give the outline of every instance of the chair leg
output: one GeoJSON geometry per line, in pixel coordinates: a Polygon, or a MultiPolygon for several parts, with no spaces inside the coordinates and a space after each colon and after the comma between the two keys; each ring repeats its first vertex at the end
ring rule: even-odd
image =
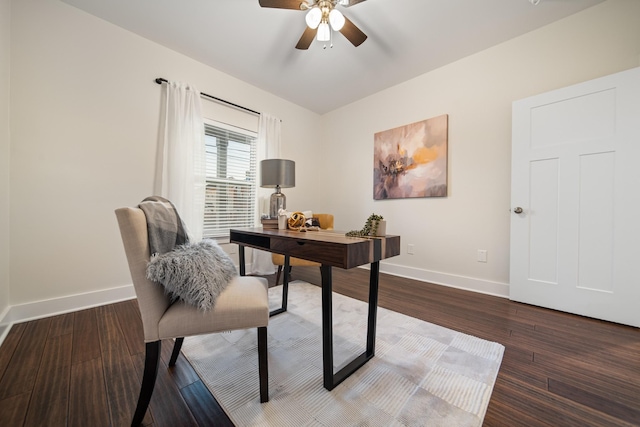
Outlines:
{"type": "Polygon", "coordinates": [[[257,327],[258,337],[258,346],[259,368],[260,399],[261,404],[269,401],[268,380],[268,369],[267,346],[267,327],[257,327]]]}
{"type": "Polygon", "coordinates": [[[171,357],[169,363],[169,367],[175,366],[177,359],[179,356],[180,352],[184,339],[184,337],[180,337],[175,339],[175,342],[171,357]]]}
{"type": "Polygon", "coordinates": [[[132,426],[138,426],[142,423],[150,401],[156,381],[160,357],[161,341],[158,341],[146,343],[146,350],[144,372],[138,401],[132,422],[132,426]]]}
{"type": "Polygon", "coordinates": [[[281,273],[283,268],[280,264],[278,267],[276,278],[275,285],[277,286],[279,284],[281,273]]]}

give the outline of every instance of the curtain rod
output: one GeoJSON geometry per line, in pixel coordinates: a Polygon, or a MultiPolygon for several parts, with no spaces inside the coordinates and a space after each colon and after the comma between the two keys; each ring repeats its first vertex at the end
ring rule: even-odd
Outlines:
{"type": "MultiPolygon", "coordinates": [[[[242,106],[225,100],[205,93],[201,92],[201,96],[203,96],[211,99],[231,106],[245,111],[253,114],[260,115],[261,115],[261,113],[257,111],[242,106]]],[[[156,78],[155,81],[158,84],[162,84],[163,82],[168,83],[168,80],[167,80],[163,78],[156,78]]]]}

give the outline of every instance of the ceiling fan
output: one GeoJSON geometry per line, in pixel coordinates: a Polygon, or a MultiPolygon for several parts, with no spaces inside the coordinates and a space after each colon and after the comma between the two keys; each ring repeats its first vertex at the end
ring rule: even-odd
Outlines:
{"type": "Polygon", "coordinates": [[[341,6],[348,7],[367,0],[259,0],[260,7],[300,10],[307,10],[306,19],[307,27],[298,42],[295,48],[304,50],[308,49],[315,37],[320,41],[331,41],[331,30],[338,31],[344,35],[356,48],[368,38],[362,31],[339,11],[336,6],[341,6]]]}

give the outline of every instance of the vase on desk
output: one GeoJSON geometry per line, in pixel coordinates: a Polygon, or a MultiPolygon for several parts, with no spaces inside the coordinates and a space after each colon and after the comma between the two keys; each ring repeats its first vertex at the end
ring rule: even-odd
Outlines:
{"type": "Polygon", "coordinates": [[[378,227],[374,226],[371,233],[372,236],[386,236],[386,220],[379,220],[377,221],[377,226],[378,227]]]}

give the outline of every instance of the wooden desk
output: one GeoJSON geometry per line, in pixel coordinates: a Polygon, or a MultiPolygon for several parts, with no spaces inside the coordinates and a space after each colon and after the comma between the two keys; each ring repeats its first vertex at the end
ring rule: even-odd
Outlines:
{"type": "Polygon", "coordinates": [[[330,391],[375,355],[375,341],[380,260],[395,256],[400,254],[400,236],[390,236],[371,238],[346,237],[343,232],[327,231],[327,230],[300,232],[287,230],[252,228],[230,230],[230,242],[239,244],[240,275],[246,275],[244,247],[251,247],[285,255],[285,277],[283,286],[283,309],[277,312],[286,311],[286,287],[288,283],[288,272],[289,256],[317,262],[321,264],[322,290],[323,367],[324,387],[330,391]],[[336,267],[347,269],[362,265],[370,263],[370,283],[366,350],[337,372],[333,373],[332,286],[331,268],[336,267]]]}

